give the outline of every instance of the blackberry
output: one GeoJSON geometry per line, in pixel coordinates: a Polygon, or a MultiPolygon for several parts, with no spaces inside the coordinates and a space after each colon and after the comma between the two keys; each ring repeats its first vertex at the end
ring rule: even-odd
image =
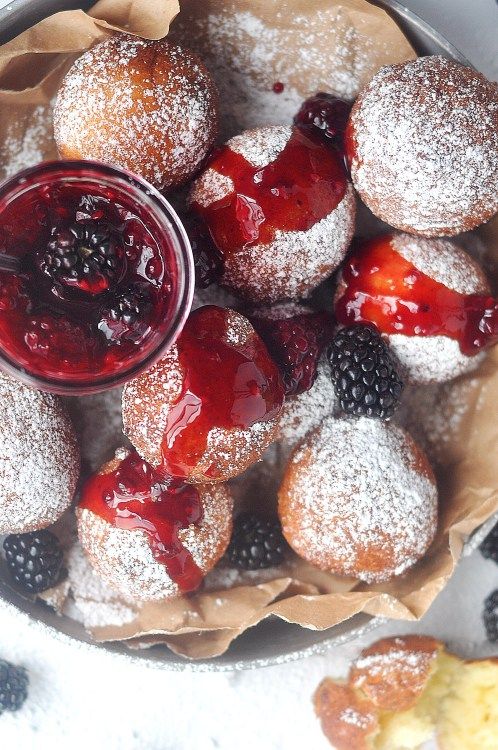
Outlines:
{"type": "Polygon", "coordinates": [[[62,281],[93,293],[104,291],[109,288],[110,282],[115,280],[119,272],[120,263],[123,253],[117,241],[116,233],[107,222],[89,219],[84,221],[72,223],[68,228],[52,227],[50,239],[41,260],[41,270],[55,280],[62,281]]]}
{"type": "Polygon", "coordinates": [[[52,587],[61,579],[63,556],[59,541],[55,535],[46,530],[10,535],[5,538],[3,546],[8,567],[12,576],[18,585],[31,594],[36,594],[52,587]]]}
{"type": "Polygon", "coordinates": [[[16,711],[20,709],[24,703],[27,697],[27,691],[29,679],[26,671],[23,667],[15,666],[4,660],[0,660],[0,715],[5,711],[16,711]]]}
{"type": "Polygon", "coordinates": [[[480,551],[484,558],[490,559],[498,564],[498,522],[493,528],[488,535],[480,545],[480,551]]]}
{"type": "Polygon", "coordinates": [[[185,218],[186,227],[193,253],[196,283],[197,288],[203,289],[208,287],[219,280],[223,273],[223,259],[222,255],[214,243],[208,230],[200,220],[190,215],[185,218]]]}
{"type": "Polygon", "coordinates": [[[255,514],[249,513],[243,513],[235,520],[233,534],[226,554],[229,561],[233,566],[246,570],[253,570],[266,568],[278,565],[284,560],[286,547],[286,543],[282,534],[279,522],[265,519],[255,514]]]}
{"type": "Polygon", "coordinates": [[[498,642],[498,589],[496,589],[484,600],[483,620],[486,631],[487,637],[490,642],[498,642]]]}
{"type": "Polygon", "coordinates": [[[318,362],[323,351],[332,338],[332,318],[328,313],[317,312],[300,314],[286,319],[274,320],[255,317],[250,320],[263,340],[281,372],[286,396],[294,396],[309,390],[312,386],[316,378],[318,362]]]}
{"type": "Polygon", "coordinates": [[[343,147],[343,138],[352,105],[345,101],[325,92],[319,92],[315,95],[305,100],[294,119],[294,123],[299,126],[309,127],[319,131],[322,135],[342,151],[343,147]]]}
{"type": "Polygon", "coordinates": [[[147,290],[136,284],[123,291],[118,292],[112,296],[108,305],[102,310],[101,317],[98,327],[110,341],[117,342],[124,340],[132,341],[142,337],[152,306],[150,295],[147,290]]]}
{"type": "Polygon", "coordinates": [[[398,404],[402,392],[403,384],[397,372],[395,364],[387,346],[374,326],[367,324],[355,324],[337,331],[329,351],[329,359],[335,384],[335,390],[341,409],[348,414],[356,416],[363,416],[385,420],[390,418],[398,404]]]}

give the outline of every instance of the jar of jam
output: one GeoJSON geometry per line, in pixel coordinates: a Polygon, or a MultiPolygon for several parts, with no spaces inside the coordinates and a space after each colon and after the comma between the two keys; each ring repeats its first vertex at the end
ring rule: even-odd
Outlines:
{"type": "Polygon", "coordinates": [[[190,310],[194,286],[194,272],[191,248],[185,230],[173,209],[161,194],[142,179],[115,167],[88,161],[60,161],[40,164],[9,179],[0,186],[0,252],[7,262],[0,264],[7,269],[9,262],[14,270],[0,270],[0,368],[31,385],[60,394],[81,395],[108,389],[124,383],[157,361],[174,342],[190,310]]]}

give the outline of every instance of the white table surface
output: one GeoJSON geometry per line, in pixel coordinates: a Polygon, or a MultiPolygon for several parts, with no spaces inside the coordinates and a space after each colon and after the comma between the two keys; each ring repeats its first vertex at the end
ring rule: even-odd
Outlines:
{"type": "MultiPolygon", "coordinates": [[[[29,668],[31,683],[29,699],[20,713],[0,716],[0,746],[17,750],[48,749],[95,750],[256,750],[326,750],[328,746],[319,730],[309,702],[312,692],[324,675],[344,675],[349,661],[364,643],[348,644],[324,656],[315,656],[304,661],[256,671],[232,674],[170,673],[122,663],[113,656],[92,654],[64,645],[44,636],[12,614],[0,612],[0,656],[29,668]]],[[[475,554],[462,562],[450,585],[445,589],[422,622],[416,624],[398,623],[380,628],[368,641],[389,633],[423,632],[442,637],[464,656],[497,652],[486,641],[481,619],[482,603],[485,595],[498,586],[498,567],[475,554]]],[[[406,4],[444,34],[479,68],[491,78],[498,79],[498,4],[493,0],[408,0],[406,4]]],[[[0,0],[0,6],[8,4],[8,0],[0,0]]]]}

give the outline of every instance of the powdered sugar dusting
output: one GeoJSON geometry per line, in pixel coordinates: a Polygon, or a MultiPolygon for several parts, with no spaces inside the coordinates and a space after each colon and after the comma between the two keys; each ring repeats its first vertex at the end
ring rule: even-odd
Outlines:
{"type": "Polygon", "coordinates": [[[0,533],[19,533],[42,528],[54,523],[71,503],[79,474],[79,451],[73,427],[61,402],[57,397],[36,391],[0,373],[0,533]]]}
{"type": "Polygon", "coordinates": [[[362,729],[366,729],[370,726],[372,719],[371,714],[363,715],[352,707],[348,707],[343,710],[339,716],[339,720],[343,722],[357,727],[362,729]]]}
{"type": "Polygon", "coordinates": [[[262,168],[275,160],[284,149],[290,139],[293,129],[289,126],[274,126],[272,127],[261,127],[246,131],[242,134],[234,137],[228,141],[227,145],[231,151],[240,155],[250,164],[254,167],[258,168],[262,168]]]}
{"type": "Polygon", "coordinates": [[[217,97],[209,75],[196,57],[167,41],[151,41],[122,34],[105,40],[78,58],[66,76],[59,92],[54,112],[54,131],[59,150],[63,156],[95,159],[116,164],[141,175],[160,188],[170,187],[187,179],[200,163],[213,143],[217,125],[217,97]]]}
{"type": "Polygon", "coordinates": [[[303,99],[319,90],[329,91],[347,99],[353,99],[361,88],[383,64],[405,58],[409,53],[408,47],[395,50],[380,38],[365,37],[351,22],[349,14],[339,7],[324,7],[311,9],[304,15],[276,9],[274,25],[257,16],[257,11],[218,10],[190,17],[188,8],[182,11],[173,24],[170,36],[198,52],[211,71],[220,90],[223,136],[227,137],[248,128],[269,124],[282,124],[291,122],[303,99]],[[272,90],[275,81],[282,81],[285,85],[283,92],[277,95],[272,90]]]}
{"type": "Polygon", "coordinates": [[[440,57],[424,57],[407,63],[383,68],[364,89],[353,110],[352,119],[357,154],[352,163],[351,172],[354,184],[365,202],[377,216],[393,226],[430,235],[454,234],[475,227],[491,217],[498,209],[498,88],[475,71],[440,57]]]}
{"type": "Polygon", "coordinates": [[[437,490],[431,479],[420,471],[412,443],[406,434],[397,427],[364,418],[356,420],[340,420],[330,417],[322,422],[321,426],[307,437],[292,457],[280,495],[280,504],[284,511],[282,519],[284,532],[296,551],[323,568],[354,576],[368,582],[385,580],[404,571],[425,552],[434,535],[437,521],[437,490]],[[377,562],[374,570],[365,564],[372,556],[377,562]],[[383,562],[382,568],[378,563],[379,554],[383,562]]]}
{"type": "Polygon", "coordinates": [[[316,380],[310,389],[299,395],[286,399],[279,421],[279,438],[283,446],[287,449],[291,449],[296,445],[312,430],[319,425],[322,419],[333,412],[336,400],[328,359],[323,355],[318,364],[316,380]]]}
{"type": "Polygon", "coordinates": [[[23,133],[17,133],[17,122],[11,124],[0,146],[0,159],[4,178],[10,177],[19,171],[43,161],[46,157],[47,147],[51,140],[53,128],[52,119],[52,108],[48,105],[40,105],[35,107],[30,115],[30,121],[23,133]]]}
{"type": "MultiPolygon", "coordinates": [[[[462,294],[489,293],[489,286],[482,270],[475,260],[461,248],[448,240],[440,239],[426,239],[405,234],[393,235],[392,247],[404,258],[429,277],[462,294]]],[[[400,334],[389,334],[390,344],[402,367],[405,379],[413,383],[426,384],[446,381],[472,371],[478,367],[485,357],[484,352],[470,357],[461,352],[458,341],[444,336],[407,336],[400,334]]]]}

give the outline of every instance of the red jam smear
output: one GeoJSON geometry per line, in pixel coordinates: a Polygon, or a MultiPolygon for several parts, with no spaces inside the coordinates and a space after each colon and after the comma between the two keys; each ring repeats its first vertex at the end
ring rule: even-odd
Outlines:
{"type": "Polygon", "coordinates": [[[284,148],[274,161],[262,168],[252,166],[244,157],[225,146],[219,150],[209,164],[216,172],[230,178],[234,184],[234,192],[206,207],[194,202],[193,207],[206,223],[219,250],[226,256],[251,245],[272,242],[277,230],[292,231],[305,231],[332,212],[344,197],[347,183],[344,167],[339,156],[324,145],[320,138],[297,128],[293,128],[291,137],[284,148]]]}
{"type": "Polygon", "coordinates": [[[272,87],[273,92],[277,94],[283,93],[285,86],[283,82],[279,81],[275,81],[272,87]]]}
{"type": "Polygon", "coordinates": [[[411,263],[403,258],[392,246],[392,235],[387,235],[364,243],[349,257],[343,269],[343,277],[346,287],[345,292],[336,303],[335,310],[337,320],[344,325],[359,322],[373,322],[383,333],[413,336],[446,336],[458,341],[462,353],[468,356],[474,355],[484,348],[498,342],[498,301],[490,295],[471,294],[466,295],[452,290],[421,272],[411,263]]]}
{"type": "Polygon", "coordinates": [[[203,578],[203,574],[179,538],[179,532],[192,524],[200,524],[203,514],[201,500],[196,488],[177,479],[165,480],[157,476],[151,466],[141,459],[135,451],[131,451],[119,464],[115,470],[106,474],[96,474],[88,480],[83,489],[79,507],[91,511],[117,528],[127,530],[139,529],[147,534],[153,556],[157,562],[164,565],[169,576],[183,592],[193,591],[199,586],[203,578]]]}
{"type": "MultiPolygon", "coordinates": [[[[213,306],[207,306],[198,309],[191,314],[177,342],[179,359],[183,374],[183,385],[181,394],[169,412],[162,447],[163,460],[161,470],[172,476],[187,477],[196,466],[206,450],[209,431],[215,427],[228,429],[235,428],[247,429],[259,422],[269,421],[277,415],[283,403],[284,391],[277,367],[271,359],[261,339],[254,332],[244,344],[227,342],[227,310],[213,306]]],[[[205,473],[212,478],[216,479],[216,467],[212,466],[205,473]]]]}
{"type": "Polygon", "coordinates": [[[177,283],[174,249],[166,237],[155,238],[148,227],[149,222],[145,210],[134,203],[133,196],[98,185],[94,180],[83,180],[77,183],[55,181],[52,185],[36,186],[19,196],[2,212],[0,231],[0,251],[22,258],[21,273],[16,275],[0,271],[0,344],[5,353],[16,365],[35,375],[56,380],[77,381],[89,377],[115,375],[132,366],[158,345],[161,333],[174,314],[173,305],[177,283]],[[115,230],[122,244],[123,269],[115,284],[92,290],[77,288],[54,279],[42,272],[38,261],[49,243],[51,227],[66,228],[75,223],[89,219],[104,220],[115,230]],[[150,302],[146,316],[137,323],[132,337],[114,341],[101,321],[102,312],[117,293],[126,291],[135,284],[145,291],[150,302]]]}

